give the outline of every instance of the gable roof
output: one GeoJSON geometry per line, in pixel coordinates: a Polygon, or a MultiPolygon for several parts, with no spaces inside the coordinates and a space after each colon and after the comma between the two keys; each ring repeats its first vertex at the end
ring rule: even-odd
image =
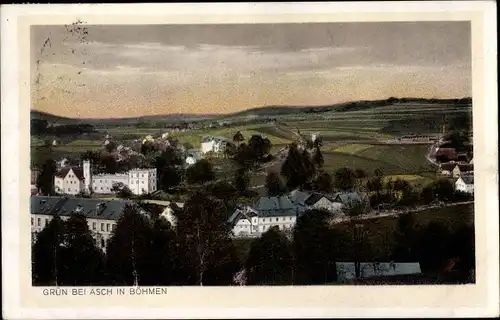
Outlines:
{"type": "Polygon", "coordinates": [[[297,207],[291,201],[287,196],[280,196],[278,197],[261,197],[253,207],[254,209],[258,211],[260,216],[266,217],[277,216],[296,216],[297,207]]]}
{"type": "Polygon", "coordinates": [[[77,178],[81,181],[83,181],[84,180],[83,169],[78,167],[64,167],[57,171],[55,175],[58,177],[63,178],[65,178],[71,170],[72,170],[77,178]]]}
{"type": "Polygon", "coordinates": [[[248,206],[244,207],[237,207],[233,213],[229,218],[228,221],[231,226],[234,226],[240,219],[244,218],[249,219],[255,216],[258,216],[258,212],[248,206]]]}
{"type": "MultiPolygon", "coordinates": [[[[417,262],[402,263],[384,262],[360,262],[360,278],[365,278],[383,276],[407,275],[414,274],[421,274],[420,264],[417,262]]],[[[355,267],[354,262],[336,262],[337,274],[337,280],[342,282],[356,278],[355,267]]]]}
{"type": "Polygon", "coordinates": [[[302,205],[306,202],[305,201],[312,195],[309,193],[298,189],[294,189],[296,190],[291,191],[289,197],[289,198],[293,203],[302,205]]]}
{"type": "Polygon", "coordinates": [[[227,142],[231,141],[227,138],[222,136],[203,136],[202,139],[202,143],[207,142],[213,141],[218,142],[227,142]]]}
{"type": "Polygon", "coordinates": [[[104,201],[100,199],[78,198],[39,196],[32,196],[30,200],[31,202],[31,214],[37,214],[65,216],[70,216],[74,213],[79,212],[88,218],[112,220],[117,220],[121,217],[126,206],[129,205],[136,206],[143,213],[148,213],[148,212],[138,207],[134,202],[127,200],[116,200],[104,201]]]}
{"type": "Polygon", "coordinates": [[[339,193],[335,193],[333,197],[334,201],[338,201],[344,204],[351,204],[354,202],[362,202],[363,200],[364,194],[360,194],[357,192],[337,192],[339,193]]]}
{"type": "Polygon", "coordinates": [[[313,193],[306,199],[304,203],[309,206],[313,205],[319,201],[323,198],[324,198],[331,202],[336,202],[331,197],[318,193],[313,193]]]}

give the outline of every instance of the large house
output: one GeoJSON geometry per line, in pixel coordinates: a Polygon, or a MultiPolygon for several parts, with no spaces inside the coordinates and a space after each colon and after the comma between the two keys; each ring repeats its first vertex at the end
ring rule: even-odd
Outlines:
{"type": "Polygon", "coordinates": [[[204,154],[210,152],[219,153],[224,152],[227,145],[227,144],[231,142],[230,140],[224,137],[203,136],[201,143],[201,152],[204,154]]]}
{"type": "Polygon", "coordinates": [[[65,194],[76,195],[84,192],[86,193],[109,194],[113,192],[112,190],[115,185],[120,185],[128,187],[134,195],[138,195],[150,193],[157,190],[157,177],[156,168],[146,169],[134,169],[122,174],[102,174],[92,175],[92,163],[86,159],[83,163],[83,168],[79,167],[66,167],[59,170],[54,177],[55,192],[59,194],[65,194]]]}
{"type": "Polygon", "coordinates": [[[472,175],[465,175],[460,177],[459,177],[455,183],[455,189],[462,192],[472,194],[474,193],[474,176],[472,175]]]}
{"type": "MultiPolygon", "coordinates": [[[[97,244],[100,248],[105,249],[106,244],[116,226],[118,220],[123,214],[124,210],[127,205],[136,206],[133,202],[125,200],[118,200],[104,201],[100,199],[78,198],[59,197],[37,196],[31,196],[31,229],[33,239],[36,239],[37,234],[47,225],[54,216],[58,215],[61,219],[66,220],[73,214],[81,214],[86,217],[89,228],[97,242],[97,244]]],[[[141,208],[137,207],[140,213],[148,215],[150,214],[141,208]]]]}
{"type": "Polygon", "coordinates": [[[228,222],[232,225],[232,231],[235,236],[259,236],[270,229],[271,227],[276,226],[281,230],[290,230],[294,227],[299,211],[297,206],[293,204],[287,196],[281,196],[277,197],[262,197],[252,206],[238,206],[230,217],[228,222]]]}

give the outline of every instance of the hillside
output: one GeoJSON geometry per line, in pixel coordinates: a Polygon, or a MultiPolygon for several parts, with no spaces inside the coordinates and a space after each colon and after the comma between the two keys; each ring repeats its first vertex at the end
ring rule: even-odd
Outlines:
{"type": "Polygon", "coordinates": [[[363,100],[344,103],[320,106],[266,106],[253,108],[242,111],[224,115],[210,114],[177,114],[155,115],[139,117],[123,118],[87,119],[79,119],[63,117],[35,110],[31,110],[31,119],[47,120],[51,124],[63,124],[86,123],[94,125],[116,125],[120,124],[129,125],[144,122],[154,122],[173,123],[183,121],[196,121],[212,119],[216,118],[221,120],[230,118],[249,117],[256,117],[263,116],[268,117],[298,114],[304,113],[305,114],[331,112],[335,112],[358,111],[397,103],[402,104],[410,103],[427,104],[452,104],[458,107],[462,106],[466,107],[470,107],[472,103],[472,98],[468,97],[459,99],[434,99],[412,98],[393,98],[367,101],[363,100]]]}

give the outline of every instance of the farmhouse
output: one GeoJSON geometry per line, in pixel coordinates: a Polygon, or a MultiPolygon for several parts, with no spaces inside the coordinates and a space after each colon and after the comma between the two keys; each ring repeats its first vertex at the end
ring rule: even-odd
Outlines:
{"type": "Polygon", "coordinates": [[[98,199],[58,197],[38,196],[32,196],[30,200],[31,202],[31,230],[33,239],[36,239],[37,234],[47,225],[54,216],[58,215],[61,219],[66,220],[74,214],[81,214],[86,217],[89,228],[97,242],[97,244],[101,249],[105,249],[106,243],[111,236],[113,230],[115,230],[117,221],[123,214],[124,210],[127,205],[136,206],[140,213],[147,215],[149,218],[149,213],[138,207],[132,201],[121,200],[103,201],[98,199]]]}
{"type": "Polygon", "coordinates": [[[177,218],[175,213],[179,211],[184,207],[184,203],[180,203],[170,202],[165,208],[160,215],[160,216],[164,218],[170,223],[173,228],[177,225],[177,218]]]}
{"type": "Polygon", "coordinates": [[[225,148],[230,141],[230,140],[224,137],[219,137],[205,136],[202,138],[201,147],[201,152],[204,154],[210,152],[219,153],[224,152],[225,148]]]}
{"type": "Polygon", "coordinates": [[[468,176],[463,176],[459,177],[455,183],[455,189],[462,192],[472,194],[474,193],[474,178],[473,174],[468,176]]]}
{"type": "Polygon", "coordinates": [[[366,193],[350,192],[341,192],[334,194],[331,198],[334,202],[338,202],[343,204],[343,210],[352,210],[358,208],[360,211],[365,212],[369,211],[370,207],[370,203],[368,195],[366,193]]]}

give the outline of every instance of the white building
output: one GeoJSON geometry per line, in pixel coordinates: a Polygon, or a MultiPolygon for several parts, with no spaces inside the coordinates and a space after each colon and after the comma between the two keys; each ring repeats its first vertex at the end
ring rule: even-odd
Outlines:
{"type": "Polygon", "coordinates": [[[254,206],[241,206],[235,209],[228,222],[232,225],[232,234],[237,237],[254,236],[258,236],[267,231],[272,227],[277,226],[280,230],[287,231],[292,230],[295,225],[298,214],[298,207],[293,204],[287,196],[279,197],[261,197],[254,206]]]}
{"type": "MultiPolygon", "coordinates": [[[[86,217],[89,228],[97,242],[97,246],[104,250],[108,241],[116,227],[117,221],[122,215],[126,206],[129,205],[136,206],[133,202],[125,200],[119,200],[103,201],[99,199],[77,198],[58,197],[32,196],[30,200],[31,202],[31,225],[32,239],[35,240],[37,235],[52,219],[55,215],[60,216],[62,220],[66,220],[70,218],[72,214],[81,214],[86,217]]],[[[143,214],[149,215],[144,209],[138,208],[139,212],[143,214]]]]}
{"type": "Polygon", "coordinates": [[[138,195],[150,193],[157,190],[157,173],[156,168],[144,169],[134,169],[125,173],[115,174],[101,174],[93,175],[91,162],[86,159],[83,163],[83,168],[69,167],[63,168],[57,172],[54,178],[55,191],[59,194],[68,194],[75,195],[81,192],[101,194],[109,194],[113,192],[112,189],[115,184],[122,184],[130,189],[133,194],[138,195]]]}
{"type": "Polygon", "coordinates": [[[170,223],[172,227],[176,227],[177,223],[177,217],[175,213],[180,210],[184,207],[184,203],[172,202],[168,204],[160,215],[164,218],[170,223]]]}
{"type": "Polygon", "coordinates": [[[64,167],[57,172],[54,178],[54,191],[58,194],[66,194],[75,195],[80,193],[84,191],[85,187],[84,183],[85,179],[83,171],[81,168],[73,167],[64,167]]]}
{"type": "Polygon", "coordinates": [[[474,176],[472,175],[463,175],[456,180],[455,185],[455,189],[462,192],[472,194],[474,193],[474,176]]]}
{"type": "Polygon", "coordinates": [[[194,164],[203,158],[202,154],[201,154],[200,150],[196,149],[190,149],[185,151],[186,156],[185,158],[185,162],[187,166],[190,166],[194,164]]]}
{"type": "Polygon", "coordinates": [[[204,154],[210,152],[219,153],[224,152],[225,149],[228,143],[230,143],[230,140],[224,137],[218,137],[206,136],[202,138],[201,147],[201,152],[204,154]]]}

